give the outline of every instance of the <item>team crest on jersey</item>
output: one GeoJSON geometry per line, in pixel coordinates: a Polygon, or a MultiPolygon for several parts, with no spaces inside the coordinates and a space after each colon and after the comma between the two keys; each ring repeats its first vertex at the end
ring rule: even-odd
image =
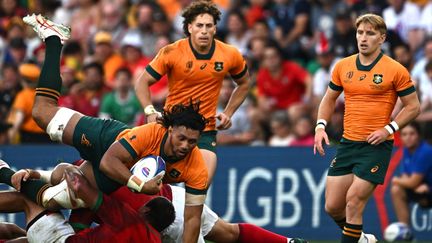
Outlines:
{"type": "Polygon", "coordinates": [[[218,72],[222,71],[223,69],[223,62],[215,62],[214,70],[218,72]]]}
{"type": "Polygon", "coordinates": [[[176,169],[172,169],[169,173],[170,177],[174,178],[178,178],[179,177],[181,173],[177,170],[176,169]]]}
{"type": "Polygon", "coordinates": [[[379,84],[383,82],[383,75],[381,74],[374,74],[373,81],[375,84],[379,84]]]}

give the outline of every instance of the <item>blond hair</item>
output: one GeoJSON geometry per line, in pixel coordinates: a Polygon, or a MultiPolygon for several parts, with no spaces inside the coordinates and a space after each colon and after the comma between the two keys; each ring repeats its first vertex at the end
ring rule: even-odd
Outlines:
{"type": "Polygon", "coordinates": [[[381,16],[374,14],[369,13],[360,16],[357,18],[355,24],[356,28],[358,28],[361,23],[367,23],[371,24],[373,28],[377,30],[382,34],[386,34],[387,30],[387,28],[384,20],[381,16]]]}

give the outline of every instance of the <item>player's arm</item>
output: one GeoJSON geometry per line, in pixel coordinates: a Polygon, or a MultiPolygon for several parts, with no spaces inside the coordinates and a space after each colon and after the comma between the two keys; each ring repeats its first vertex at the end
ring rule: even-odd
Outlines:
{"type": "Polygon", "coordinates": [[[367,138],[367,142],[373,145],[379,144],[387,139],[387,137],[397,131],[399,128],[404,126],[417,117],[420,113],[420,105],[416,91],[411,93],[400,97],[403,107],[392,122],[384,127],[370,134],[367,138]]]}
{"type": "Polygon", "coordinates": [[[329,145],[328,137],[325,131],[325,127],[330,119],[334,111],[336,105],[336,101],[342,91],[342,87],[336,86],[331,84],[331,86],[327,90],[319,106],[317,118],[317,125],[315,129],[314,150],[314,155],[317,151],[321,155],[325,154],[323,146],[321,141],[325,140],[326,144],[329,145]]]}
{"type": "Polygon", "coordinates": [[[138,78],[137,82],[135,84],[135,92],[141,105],[144,109],[145,114],[147,117],[153,115],[153,114],[157,114],[152,105],[150,91],[150,86],[158,81],[145,69],[138,78]]]}
{"type": "Polygon", "coordinates": [[[201,222],[201,217],[203,209],[205,198],[205,194],[203,195],[198,194],[198,195],[186,192],[185,197],[184,221],[183,242],[188,243],[197,242],[199,237],[201,222]]]}
{"type": "Polygon", "coordinates": [[[416,92],[413,92],[413,93],[403,96],[400,97],[403,107],[400,111],[396,116],[394,120],[398,125],[399,127],[403,127],[411,121],[415,119],[420,113],[420,105],[418,97],[416,92]]]}
{"type": "Polygon", "coordinates": [[[137,177],[132,174],[126,165],[129,164],[133,164],[136,160],[126,148],[120,143],[122,140],[113,143],[103,156],[100,165],[100,170],[107,175],[107,176],[123,185],[127,185],[131,189],[148,194],[153,194],[157,193],[160,189],[161,182],[158,182],[162,179],[163,175],[159,175],[153,178],[147,182],[142,181],[137,177]]]}
{"type": "Polygon", "coordinates": [[[419,186],[422,182],[424,178],[424,175],[419,173],[413,173],[413,174],[405,176],[397,177],[395,177],[392,179],[392,183],[396,185],[398,185],[404,188],[413,190],[419,186]]]}

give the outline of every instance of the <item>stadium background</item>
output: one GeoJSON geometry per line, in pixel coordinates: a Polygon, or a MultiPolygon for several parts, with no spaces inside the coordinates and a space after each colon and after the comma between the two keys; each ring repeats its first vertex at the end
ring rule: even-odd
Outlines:
{"type": "MultiPolygon", "coordinates": [[[[328,164],[334,154],[334,148],[330,148],[325,158],[313,156],[310,148],[228,147],[220,147],[218,151],[220,161],[214,182],[209,192],[207,203],[221,217],[231,222],[250,222],[283,235],[301,237],[316,242],[337,240],[340,232],[333,222],[324,212],[324,189],[325,177],[328,164]]],[[[14,167],[19,168],[33,167],[47,169],[56,165],[56,161],[72,161],[78,158],[77,152],[71,147],[50,145],[52,146],[0,146],[0,158],[13,162],[14,167]]],[[[395,221],[395,215],[390,201],[388,184],[378,187],[374,196],[369,202],[364,217],[364,228],[366,232],[375,234],[382,240],[382,231],[387,224],[395,221]]],[[[414,204],[411,216],[412,225],[418,242],[431,242],[432,228],[432,209],[423,210],[414,204]]],[[[21,226],[26,226],[22,214],[0,214],[0,221],[14,222],[21,226]]],[[[396,168],[401,151],[396,150],[393,157],[387,180],[396,168]]],[[[4,185],[0,189],[7,189],[4,185]]]]}

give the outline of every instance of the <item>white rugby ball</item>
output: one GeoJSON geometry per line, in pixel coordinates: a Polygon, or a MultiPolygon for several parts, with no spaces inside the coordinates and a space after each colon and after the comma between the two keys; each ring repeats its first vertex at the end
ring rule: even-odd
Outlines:
{"type": "Polygon", "coordinates": [[[395,222],[386,227],[386,228],[384,232],[384,239],[389,242],[400,241],[409,241],[413,239],[413,235],[411,229],[405,223],[399,222],[395,222]]]}
{"type": "Polygon", "coordinates": [[[150,155],[142,158],[136,162],[130,170],[132,174],[136,176],[143,181],[146,182],[150,180],[158,174],[163,171],[165,171],[166,165],[165,166],[165,161],[159,156],[150,155]]]}

